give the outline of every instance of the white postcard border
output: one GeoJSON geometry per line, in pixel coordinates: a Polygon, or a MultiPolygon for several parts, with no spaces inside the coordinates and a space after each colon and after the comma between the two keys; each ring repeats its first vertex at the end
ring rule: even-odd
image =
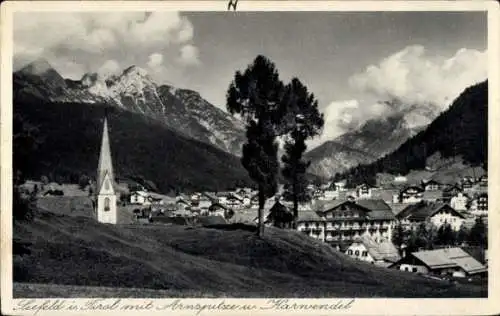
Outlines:
{"type": "MultiPolygon", "coordinates": [[[[25,11],[130,11],[137,10],[144,11],[165,10],[188,11],[227,11],[227,0],[219,1],[142,1],[90,1],[86,2],[68,1],[16,1],[2,3],[0,20],[1,26],[1,110],[0,114],[1,168],[0,174],[1,228],[1,306],[3,315],[33,315],[34,312],[23,312],[12,310],[21,300],[12,298],[12,150],[12,42],[13,12],[25,11]]],[[[489,195],[495,197],[495,193],[500,191],[500,165],[495,163],[498,159],[500,135],[495,125],[500,123],[500,95],[498,91],[500,71],[498,60],[500,56],[499,41],[499,5],[493,1],[260,1],[238,0],[236,15],[240,11],[432,11],[488,11],[488,36],[489,128],[489,158],[489,195]]],[[[500,254],[499,249],[500,231],[499,227],[500,209],[498,201],[494,198],[489,200],[489,299],[356,299],[349,309],[329,310],[310,310],[306,312],[301,310],[257,309],[252,311],[212,310],[206,309],[199,313],[192,310],[143,310],[139,312],[153,312],[171,315],[205,315],[212,313],[224,315],[245,314],[266,315],[270,314],[319,315],[341,314],[360,315],[442,315],[478,315],[495,314],[500,312],[500,304],[495,302],[500,296],[499,280],[495,278],[500,264],[500,254]]],[[[227,304],[255,304],[259,306],[269,306],[269,299],[194,299],[181,299],[183,304],[218,304],[223,301],[227,304]]],[[[289,303],[333,304],[340,299],[291,299],[289,303]]],[[[67,310],[55,311],[38,311],[35,315],[58,314],[81,314],[67,310]]],[[[122,299],[123,304],[146,304],[150,299],[122,299]]],[[[90,311],[95,314],[106,314],[111,313],[128,314],[138,312],[120,310],[100,311],[90,311]]],[[[156,307],[174,302],[177,299],[153,299],[156,307]]],[[[92,299],[65,299],[66,304],[83,304],[92,299]]],[[[43,298],[35,301],[42,302],[43,298]]],[[[113,302],[113,298],[106,301],[113,302]]]]}

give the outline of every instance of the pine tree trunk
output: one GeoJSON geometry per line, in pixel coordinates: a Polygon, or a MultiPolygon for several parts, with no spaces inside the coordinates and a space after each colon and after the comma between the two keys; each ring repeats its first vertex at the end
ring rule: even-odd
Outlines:
{"type": "Polygon", "coordinates": [[[263,186],[259,185],[259,200],[258,219],[258,225],[257,234],[260,238],[264,236],[264,213],[263,211],[265,202],[265,198],[263,186]]]}
{"type": "Polygon", "coordinates": [[[298,201],[297,182],[297,176],[298,175],[294,174],[293,191],[293,229],[297,229],[298,213],[298,201]]]}
{"type": "MultiPolygon", "coordinates": [[[[293,229],[297,229],[298,213],[298,197],[296,192],[294,193],[293,202],[293,215],[294,219],[293,224],[293,229]]],[[[294,191],[296,191],[295,189],[296,185],[294,183],[294,191]]]]}

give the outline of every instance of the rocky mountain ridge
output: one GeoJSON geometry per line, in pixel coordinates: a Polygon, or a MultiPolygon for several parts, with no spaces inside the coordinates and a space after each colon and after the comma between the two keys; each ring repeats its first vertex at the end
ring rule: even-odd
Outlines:
{"type": "Polygon", "coordinates": [[[348,132],[337,137],[333,141],[328,141],[310,151],[306,155],[307,159],[311,160],[310,172],[320,177],[329,178],[350,168],[362,164],[370,163],[394,150],[409,138],[413,136],[426,126],[410,127],[403,113],[398,113],[386,118],[368,120],[359,129],[348,132]]]}
{"type": "Polygon", "coordinates": [[[106,104],[156,119],[175,131],[199,141],[213,145],[218,148],[237,156],[241,155],[241,146],[244,141],[244,128],[243,123],[205,100],[200,94],[192,90],[178,89],[169,85],[157,85],[143,68],[131,66],[118,75],[109,75],[105,76],[95,73],[87,73],[79,80],[64,79],[46,60],[36,60],[14,73],[14,89],[15,97],[20,98],[27,96],[33,96],[38,99],[50,102],[106,104]]]}

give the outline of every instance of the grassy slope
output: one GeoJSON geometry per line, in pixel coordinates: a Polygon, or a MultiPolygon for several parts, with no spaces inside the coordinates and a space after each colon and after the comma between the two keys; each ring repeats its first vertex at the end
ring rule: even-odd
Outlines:
{"type": "MultiPolygon", "coordinates": [[[[14,281],[20,283],[51,283],[61,285],[71,285],[144,288],[166,290],[166,296],[185,296],[189,293],[204,293],[208,296],[247,297],[373,297],[423,297],[486,296],[486,288],[456,286],[397,271],[381,268],[355,261],[337,252],[327,245],[295,232],[269,229],[264,239],[257,238],[251,229],[225,230],[217,229],[156,226],[113,226],[100,224],[88,218],[69,217],[41,211],[31,223],[16,224],[14,228],[14,281]]],[[[16,287],[21,295],[30,295],[30,286],[25,284],[16,287]]],[[[135,296],[137,292],[132,291],[115,291],[118,296],[135,296]]],[[[81,290],[80,294],[99,296],[103,294],[90,290],[81,290]]],[[[53,292],[62,295],[72,295],[60,289],[53,292]]]]}

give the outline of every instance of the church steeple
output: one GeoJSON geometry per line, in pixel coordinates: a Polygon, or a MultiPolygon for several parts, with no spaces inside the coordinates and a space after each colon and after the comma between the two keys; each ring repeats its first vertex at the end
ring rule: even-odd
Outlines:
{"type": "Polygon", "coordinates": [[[107,117],[105,117],[104,121],[100,155],[99,158],[97,174],[96,190],[97,196],[96,211],[95,215],[98,222],[104,223],[117,224],[117,195],[115,189],[114,177],[109,138],[107,117]]]}
{"type": "Polygon", "coordinates": [[[108,127],[107,116],[104,119],[104,124],[102,138],[100,154],[99,158],[97,180],[97,194],[101,190],[103,183],[104,178],[107,173],[114,183],[114,177],[110,147],[108,131],[108,127]]]}

